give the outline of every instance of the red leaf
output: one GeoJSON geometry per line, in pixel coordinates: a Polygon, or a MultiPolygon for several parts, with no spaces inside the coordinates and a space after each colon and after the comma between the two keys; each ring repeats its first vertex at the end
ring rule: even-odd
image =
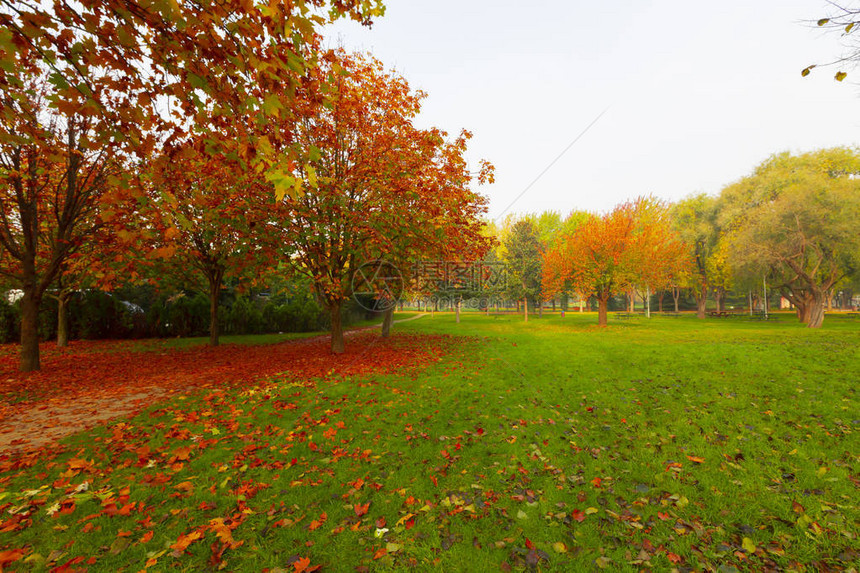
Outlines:
{"type": "Polygon", "coordinates": [[[364,504],[354,504],[354,511],[356,516],[360,517],[364,515],[368,512],[368,507],[369,509],[370,502],[364,504]]]}

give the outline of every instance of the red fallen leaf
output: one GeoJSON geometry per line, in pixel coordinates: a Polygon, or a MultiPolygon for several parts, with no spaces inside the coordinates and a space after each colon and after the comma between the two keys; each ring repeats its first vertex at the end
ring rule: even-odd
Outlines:
{"type": "Polygon", "coordinates": [[[57,567],[53,568],[50,573],[70,573],[77,570],[73,566],[81,563],[85,560],[83,556],[78,556],[57,567]]]}
{"type": "Polygon", "coordinates": [[[478,428],[476,431],[476,433],[478,436],[482,436],[485,432],[486,431],[482,428],[478,428]]]}
{"type": "Polygon", "coordinates": [[[369,508],[370,502],[364,504],[354,504],[354,511],[357,517],[361,517],[367,513],[369,508]]]}
{"type": "Polygon", "coordinates": [[[697,456],[693,456],[687,455],[687,459],[697,464],[699,464],[704,463],[705,459],[697,456]]]}
{"type": "Polygon", "coordinates": [[[142,543],[146,543],[150,540],[152,539],[154,532],[151,530],[145,533],[141,538],[139,542],[142,543]]]}
{"type": "Polygon", "coordinates": [[[293,563],[294,567],[294,573],[301,573],[306,572],[310,564],[310,558],[304,557],[297,560],[293,563]]]}
{"type": "Polygon", "coordinates": [[[125,505],[116,512],[119,515],[126,516],[130,515],[131,511],[135,508],[137,502],[132,502],[125,505]]]}
{"type": "Polygon", "coordinates": [[[434,476],[430,476],[430,478],[434,485],[438,487],[438,482],[436,477],[434,476]]]}
{"type": "Polygon", "coordinates": [[[535,545],[533,543],[530,539],[526,538],[525,541],[526,547],[531,550],[533,550],[535,549],[535,545]]]}
{"type": "Polygon", "coordinates": [[[594,407],[588,406],[590,407],[586,407],[586,411],[591,412],[595,411],[594,410],[594,407]]]}
{"type": "Polygon", "coordinates": [[[8,564],[16,561],[20,559],[27,554],[23,549],[14,549],[12,550],[8,550],[0,551],[0,568],[8,564]]]}
{"type": "Polygon", "coordinates": [[[187,446],[183,446],[174,451],[171,461],[175,460],[184,461],[189,461],[191,452],[191,447],[187,446]]]}
{"type": "Polygon", "coordinates": [[[178,552],[183,552],[192,543],[204,537],[202,531],[197,530],[190,533],[181,535],[180,535],[176,543],[175,543],[169,547],[178,552]]]}
{"type": "Polygon", "coordinates": [[[415,526],[415,522],[414,518],[411,518],[405,522],[404,521],[404,525],[407,530],[408,530],[415,526]]]}
{"type": "Polygon", "coordinates": [[[664,521],[668,520],[670,519],[670,515],[667,513],[658,512],[657,514],[658,518],[664,521]]]}
{"type": "Polygon", "coordinates": [[[121,530],[117,533],[117,537],[129,537],[133,534],[132,533],[131,531],[125,531],[121,530]]]}
{"type": "Polygon", "coordinates": [[[673,468],[681,468],[682,464],[678,462],[672,462],[667,464],[664,471],[668,471],[673,468]]]}
{"type": "Polygon", "coordinates": [[[796,513],[801,514],[805,513],[805,509],[802,505],[795,501],[792,501],[792,510],[796,513]]]}
{"type": "Polygon", "coordinates": [[[572,511],[571,517],[578,522],[582,522],[586,519],[586,515],[581,511],[577,509],[572,511]]]}
{"type": "Polygon", "coordinates": [[[373,558],[375,560],[379,559],[387,554],[387,548],[383,547],[379,549],[374,553],[373,558]]]}
{"type": "Polygon", "coordinates": [[[323,433],[323,434],[325,438],[330,439],[328,440],[333,440],[337,432],[336,428],[330,427],[323,433]]]}
{"type": "Polygon", "coordinates": [[[386,520],[384,516],[379,518],[375,521],[376,528],[380,529],[384,528],[386,524],[386,520]]]}
{"type": "Polygon", "coordinates": [[[680,563],[683,559],[678,555],[668,551],[667,556],[668,560],[673,563],[680,563]]]}
{"type": "Polygon", "coordinates": [[[602,478],[598,477],[595,477],[591,482],[595,488],[601,488],[602,478]]]}
{"type": "Polygon", "coordinates": [[[324,512],[322,512],[318,520],[313,520],[309,526],[309,530],[313,531],[317,529],[323,525],[327,519],[327,514],[324,512]]]}

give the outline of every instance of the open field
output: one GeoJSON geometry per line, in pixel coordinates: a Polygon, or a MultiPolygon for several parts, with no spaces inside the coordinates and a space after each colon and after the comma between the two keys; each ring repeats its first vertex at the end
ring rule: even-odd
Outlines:
{"type": "MultiPolygon", "coordinates": [[[[67,570],[116,571],[164,570],[295,571],[441,570],[445,571],[570,570],[850,571],[860,558],[860,467],[860,402],[860,322],[828,316],[823,330],[807,330],[787,316],[776,322],[682,318],[611,320],[609,329],[597,329],[595,314],[553,315],[523,323],[520,317],[464,314],[458,326],[448,313],[397,325],[389,342],[366,336],[347,342],[351,361],[333,362],[332,369],[295,370],[262,386],[212,384],[155,404],[137,415],[67,438],[61,447],[39,455],[5,455],[0,463],[0,560],[11,570],[49,569],[67,564],[67,570]]],[[[128,360],[146,360],[148,353],[127,351],[128,360]]],[[[290,345],[273,345],[271,359],[290,345]]]]}

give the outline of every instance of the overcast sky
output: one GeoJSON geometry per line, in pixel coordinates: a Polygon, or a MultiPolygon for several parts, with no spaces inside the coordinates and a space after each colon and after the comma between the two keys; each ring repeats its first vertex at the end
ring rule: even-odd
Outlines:
{"type": "Polygon", "coordinates": [[[387,14],[369,30],[350,22],[340,22],[326,31],[328,45],[369,52],[406,78],[412,87],[428,92],[418,124],[440,127],[455,135],[463,127],[474,133],[468,158],[474,167],[482,157],[496,165],[496,184],[480,188],[490,199],[490,218],[496,218],[603,110],[608,110],[533,187],[524,194],[508,212],[608,210],[618,203],[647,193],[673,201],[695,192],[717,193],[725,185],[745,175],[772,153],[857,144],[860,139],[860,96],[860,70],[841,83],[832,80],[837,68],[818,69],[805,79],[799,74],[806,65],[831,61],[841,53],[839,38],[807,24],[829,12],[825,0],[726,0],[706,3],[663,0],[616,0],[612,2],[543,0],[386,0],[387,14]]]}

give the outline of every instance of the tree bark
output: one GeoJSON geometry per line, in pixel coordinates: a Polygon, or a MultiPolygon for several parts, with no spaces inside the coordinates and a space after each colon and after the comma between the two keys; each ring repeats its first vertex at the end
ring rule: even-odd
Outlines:
{"type": "Polygon", "coordinates": [[[68,311],[68,303],[71,299],[72,293],[67,291],[62,291],[57,298],[58,302],[57,321],[57,346],[61,348],[67,347],[69,342],[69,331],[70,329],[68,311]]]}
{"type": "Polygon", "coordinates": [[[341,312],[341,302],[339,301],[330,304],[331,330],[331,350],[332,354],[344,354],[345,348],[341,312]]]}
{"type": "Polygon", "coordinates": [[[674,312],[677,313],[679,312],[679,304],[680,292],[680,288],[676,287],[672,287],[672,294],[674,302],[674,312]]]}
{"type": "Polygon", "coordinates": [[[381,338],[388,338],[390,335],[390,331],[393,321],[393,316],[394,308],[392,307],[384,311],[383,316],[383,320],[381,328],[381,338]]]}
{"type": "Polygon", "coordinates": [[[602,327],[606,327],[608,323],[607,324],[607,319],[608,297],[606,298],[598,298],[598,325],[602,327]]]}
{"type": "Polygon", "coordinates": [[[665,293],[664,289],[659,292],[658,301],[658,312],[662,313],[663,311],[663,305],[665,293]]]}
{"type": "Polygon", "coordinates": [[[825,308],[825,294],[822,292],[814,292],[810,298],[810,303],[807,305],[808,309],[808,315],[807,328],[821,328],[823,324],[825,308]]]}
{"type": "Polygon", "coordinates": [[[705,319],[705,315],[707,300],[707,288],[704,284],[699,291],[696,291],[697,314],[697,318],[701,319],[705,319]]]}
{"type": "Polygon", "coordinates": [[[538,299],[536,304],[538,305],[538,317],[542,319],[543,301],[540,299],[538,299]]]}
{"type": "Polygon", "coordinates": [[[523,303],[525,322],[528,322],[528,302],[527,297],[523,297],[523,303]]]}
{"type": "Polygon", "coordinates": [[[41,294],[36,292],[37,288],[33,285],[26,285],[24,295],[21,301],[21,341],[20,370],[25,373],[40,370],[40,364],[38,326],[38,315],[41,298],[41,294]]]}
{"type": "Polygon", "coordinates": [[[209,277],[210,321],[209,345],[216,348],[220,342],[220,335],[218,319],[219,301],[221,286],[223,275],[223,271],[217,270],[210,273],[209,277]]]}

